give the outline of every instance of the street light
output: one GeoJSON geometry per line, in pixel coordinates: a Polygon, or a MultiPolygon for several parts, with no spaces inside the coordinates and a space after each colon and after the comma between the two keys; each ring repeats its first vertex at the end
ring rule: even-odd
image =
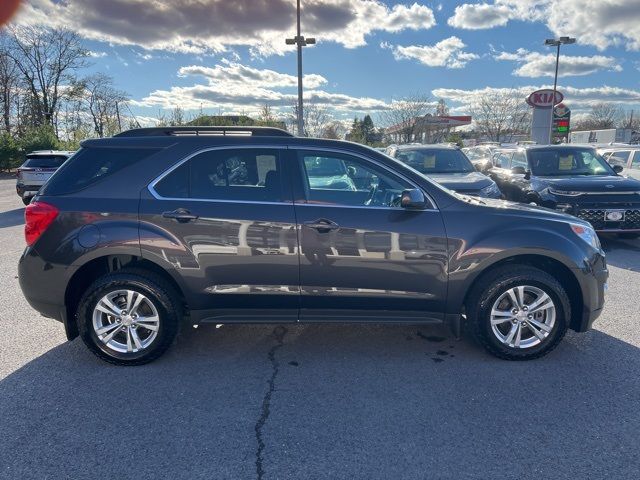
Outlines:
{"type": "Polygon", "coordinates": [[[564,36],[557,39],[545,39],[545,46],[553,46],[557,48],[556,56],[555,71],[553,91],[553,104],[551,108],[551,118],[549,134],[549,144],[551,144],[553,140],[553,119],[555,104],[557,85],[559,63],[560,49],[560,45],[565,45],[574,44],[576,41],[576,39],[570,37],[564,36]]]}
{"type": "Polygon", "coordinates": [[[301,35],[301,25],[300,4],[300,0],[297,0],[297,37],[285,39],[286,45],[297,45],[297,56],[298,78],[298,97],[297,120],[298,136],[304,136],[303,108],[303,89],[302,66],[302,47],[309,45],[313,45],[317,42],[315,38],[306,38],[301,35]]]}

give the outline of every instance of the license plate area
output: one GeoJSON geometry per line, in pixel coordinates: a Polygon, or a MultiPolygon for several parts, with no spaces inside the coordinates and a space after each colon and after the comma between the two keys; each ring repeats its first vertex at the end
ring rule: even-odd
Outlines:
{"type": "Polygon", "coordinates": [[[604,215],[604,220],[608,222],[623,222],[625,219],[625,210],[605,210],[604,215]]]}

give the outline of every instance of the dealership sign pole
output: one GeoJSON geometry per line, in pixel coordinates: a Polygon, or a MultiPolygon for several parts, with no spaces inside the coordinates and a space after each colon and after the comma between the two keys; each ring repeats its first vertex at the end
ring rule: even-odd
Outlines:
{"type": "Polygon", "coordinates": [[[563,101],[563,94],[559,91],[555,91],[551,89],[542,89],[531,93],[526,101],[533,109],[531,129],[531,140],[539,144],[550,144],[550,134],[552,127],[553,107],[563,101]]]}

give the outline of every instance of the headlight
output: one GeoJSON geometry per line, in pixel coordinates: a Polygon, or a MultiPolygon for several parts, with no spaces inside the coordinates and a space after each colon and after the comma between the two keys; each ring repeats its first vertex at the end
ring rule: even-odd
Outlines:
{"type": "Polygon", "coordinates": [[[548,188],[549,193],[554,195],[567,196],[572,196],[570,197],[578,196],[583,194],[583,192],[575,191],[562,191],[551,189],[553,188],[548,188]]]}
{"type": "Polygon", "coordinates": [[[594,248],[601,251],[601,245],[598,237],[595,231],[592,227],[579,224],[575,224],[571,223],[570,226],[573,232],[579,237],[594,248]]]}
{"type": "Polygon", "coordinates": [[[488,186],[480,190],[480,196],[485,197],[500,197],[502,193],[498,187],[495,183],[493,183],[488,186]]]}

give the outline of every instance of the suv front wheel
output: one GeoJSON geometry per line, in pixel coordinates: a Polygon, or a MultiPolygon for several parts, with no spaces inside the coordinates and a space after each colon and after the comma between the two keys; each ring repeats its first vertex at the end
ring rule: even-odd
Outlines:
{"type": "Polygon", "coordinates": [[[139,365],[150,362],[158,357],[171,345],[177,334],[182,312],[181,303],[173,288],[162,278],[150,272],[134,269],[127,269],[103,276],[94,282],[86,291],[79,303],[77,316],[80,333],[85,343],[93,353],[105,361],[120,365],[139,365]]]}
{"type": "Polygon", "coordinates": [[[509,360],[527,360],[537,358],[547,354],[556,347],[565,335],[571,312],[569,299],[566,292],[557,279],[542,270],[522,265],[509,265],[497,269],[482,279],[472,291],[466,306],[467,318],[475,337],[489,352],[498,357],[509,360]]]}

